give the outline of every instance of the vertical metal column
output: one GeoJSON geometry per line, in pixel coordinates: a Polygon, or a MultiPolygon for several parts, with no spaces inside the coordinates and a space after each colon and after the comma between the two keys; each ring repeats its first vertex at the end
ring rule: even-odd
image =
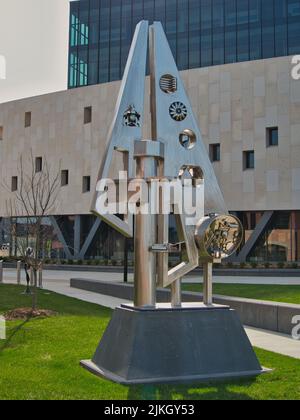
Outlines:
{"type": "Polygon", "coordinates": [[[209,262],[207,262],[203,264],[203,300],[204,304],[208,306],[212,306],[213,302],[213,273],[213,264],[209,262]]]}
{"type": "MultiPolygon", "coordinates": [[[[137,214],[135,218],[135,275],[134,279],[135,285],[135,290],[134,303],[135,307],[155,308],[156,304],[156,259],[155,255],[151,250],[151,248],[156,241],[156,234],[157,228],[155,215],[147,214],[137,214]]],[[[156,162],[154,157],[141,157],[136,157],[136,177],[139,179],[151,178],[156,176],[156,162]]]]}
{"type": "Polygon", "coordinates": [[[171,304],[173,308],[179,308],[182,306],[181,289],[181,279],[180,279],[178,280],[177,280],[171,284],[171,304]]]}

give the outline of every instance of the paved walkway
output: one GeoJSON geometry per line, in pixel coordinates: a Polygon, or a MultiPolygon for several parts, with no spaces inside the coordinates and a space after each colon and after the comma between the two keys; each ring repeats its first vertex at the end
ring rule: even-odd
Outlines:
{"type": "MultiPolygon", "coordinates": [[[[100,274],[102,279],[112,279],[110,277],[116,275],[109,273],[88,273],[90,276],[86,276],[82,272],[80,276],[74,276],[74,272],[52,272],[50,271],[45,273],[44,280],[44,288],[48,290],[84,301],[97,304],[114,309],[114,308],[122,303],[129,303],[126,301],[116,298],[82,290],[71,288],[69,284],[69,279],[72,277],[87,277],[91,278],[90,274],[94,274],[93,278],[99,278],[99,274],[100,274]]],[[[300,359],[300,341],[297,341],[286,335],[260,330],[253,328],[246,327],[246,331],[253,346],[277,353],[295,358],[300,359]]],[[[16,281],[11,272],[8,276],[8,272],[6,269],[5,272],[4,283],[15,283],[16,281]]]]}
{"type": "MultiPolygon", "coordinates": [[[[43,276],[45,281],[50,280],[60,281],[63,280],[68,280],[71,278],[83,278],[111,282],[123,282],[123,273],[99,272],[77,271],[44,270],[43,276]]],[[[290,277],[249,277],[243,276],[239,277],[233,276],[214,276],[214,283],[229,284],[227,283],[236,284],[250,284],[273,285],[300,285],[300,278],[290,277]]],[[[202,275],[189,275],[184,278],[184,283],[201,283],[203,280],[202,275]]],[[[6,280],[16,280],[16,269],[4,269],[4,276],[6,280]]],[[[133,282],[133,274],[129,274],[128,277],[129,281],[133,282]]],[[[22,270],[22,280],[25,281],[25,277],[24,270],[22,270]]]]}

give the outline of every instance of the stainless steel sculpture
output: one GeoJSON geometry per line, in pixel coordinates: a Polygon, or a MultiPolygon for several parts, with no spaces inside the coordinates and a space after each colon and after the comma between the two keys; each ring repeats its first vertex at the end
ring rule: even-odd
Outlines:
{"type": "MultiPolygon", "coordinates": [[[[103,191],[96,191],[91,211],[126,236],[135,238],[135,251],[134,302],[133,306],[124,305],[116,310],[114,317],[103,338],[92,361],[82,362],[83,366],[94,373],[123,383],[162,382],[230,376],[257,374],[262,371],[241,326],[236,326],[236,338],[239,342],[237,349],[245,353],[231,362],[224,357],[224,366],[214,369],[213,361],[196,359],[202,354],[188,358],[185,350],[177,356],[177,364],[181,359],[181,366],[172,366],[172,358],[167,358],[171,364],[168,369],[163,365],[167,363],[164,355],[176,335],[186,340],[190,339],[191,325],[207,320],[218,319],[220,326],[233,315],[231,310],[213,304],[212,287],[212,264],[226,258],[236,251],[240,245],[243,233],[242,226],[236,217],[229,215],[192,109],[161,24],[155,22],[149,29],[148,22],[143,21],[137,26],[120,91],[114,119],[109,133],[107,152],[99,173],[99,180],[107,178],[111,172],[114,151],[122,152],[124,165],[129,178],[141,179],[147,182],[152,200],[159,210],[158,214],[145,214],[139,211],[135,217],[135,229],[133,233],[133,216],[129,213],[122,221],[117,215],[105,214],[100,206],[103,191]],[[176,201],[171,203],[176,214],[176,224],[180,242],[186,252],[186,259],[170,270],[168,266],[169,254],[173,247],[169,240],[169,215],[162,212],[162,193],[155,193],[156,184],[168,180],[183,180],[186,175],[192,179],[195,191],[204,187],[203,208],[199,218],[187,224],[188,212],[176,212],[176,201]],[[204,265],[204,305],[195,304],[189,305],[181,303],[181,278],[200,265],[204,265]],[[151,139],[143,140],[145,80],[148,38],[150,53],[151,116],[151,139]],[[141,338],[139,324],[143,325],[143,330],[152,336],[155,323],[157,331],[150,343],[157,340],[168,340],[160,348],[149,352],[146,340],[141,338]],[[156,286],[171,287],[171,304],[159,305],[156,301],[156,286]],[[128,354],[126,360],[118,353],[117,346],[124,346],[128,354]],[[195,366],[195,374],[192,370],[194,363],[207,365],[202,372],[195,366]],[[136,349],[128,338],[132,337],[142,356],[137,356],[136,349]],[[173,317],[173,321],[166,333],[165,328],[173,317]],[[239,364],[247,367],[238,369],[239,364]]],[[[195,332],[195,346],[200,347],[199,338],[195,332]]],[[[209,339],[204,332],[202,339],[208,343],[209,339]]],[[[229,344],[224,337],[224,351],[229,344]]],[[[181,342],[177,344],[181,348],[186,344],[181,342]]]]}

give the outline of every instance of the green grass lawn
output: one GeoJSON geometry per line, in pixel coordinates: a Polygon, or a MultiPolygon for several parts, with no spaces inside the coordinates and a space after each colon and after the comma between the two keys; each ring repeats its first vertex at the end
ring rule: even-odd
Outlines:
{"type": "MultiPolygon", "coordinates": [[[[6,341],[0,341],[0,399],[129,399],[133,400],[146,399],[210,399],[300,399],[300,361],[261,350],[256,350],[261,364],[275,370],[270,374],[261,376],[255,380],[247,380],[213,384],[177,386],[143,386],[125,387],[94,377],[79,366],[79,360],[91,357],[110,318],[111,311],[93,304],[86,303],[42,290],[39,295],[39,308],[55,310],[59,315],[46,319],[37,319],[26,322],[8,322],[8,337],[6,341]]],[[[0,314],[12,308],[30,306],[30,298],[20,295],[22,287],[7,285],[0,285],[0,314]]]]}
{"type": "MultiPolygon", "coordinates": [[[[300,286],[280,285],[263,285],[241,284],[217,284],[215,283],[213,288],[214,294],[221,295],[263,300],[280,302],[296,304],[300,304],[300,286]]],[[[202,293],[202,284],[183,284],[183,290],[188,291],[198,292],[202,293]]]]}

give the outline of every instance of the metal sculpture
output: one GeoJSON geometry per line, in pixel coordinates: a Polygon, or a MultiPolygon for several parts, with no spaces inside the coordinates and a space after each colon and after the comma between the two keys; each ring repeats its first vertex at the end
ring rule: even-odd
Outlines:
{"type": "MultiPolygon", "coordinates": [[[[133,233],[133,215],[126,211],[123,220],[115,214],[104,213],[101,205],[105,191],[97,191],[93,203],[92,212],[127,237],[135,237],[135,248],[134,303],[117,309],[92,361],[83,361],[82,365],[93,373],[124,383],[138,383],[179,381],[217,377],[255,375],[262,371],[241,325],[231,319],[233,310],[213,304],[212,287],[212,263],[218,262],[236,252],[242,241],[243,232],[241,224],[235,216],[229,215],[195,117],[161,24],[156,22],[149,29],[148,22],[143,21],[137,26],[120,90],[114,119],[109,133],[107,151],[99,173],[99,181],[108,177],[111,171],[114,151],[122,152],[125,169],[129,179],[143,180],[148,186],[148,193],[158,210],[158,214],[146,214],[141,211],[135,215],[135,228],[133,233]],[[192,179],[193,192],[202,192],[202,207],[192,220],[186,209],[176,212],[176,201],[171,202],[181,247],[185,248],[185,259],[171,270],[168,265],[169,254],[174,247],[169,240],[169,215],[162,212],[162,192],[156,189],[157,183],[173,180],[180,181],[184,190],[184,177],[192,179]],[[196,268],[200,263],[204,266],[204,295],[203,304],[184,304],[181,300],[181,278],[196,268]],[[145,78],[148,38],[150,51],[151,118],[151,139],[143,140],[145,78]],[[219,322],[220,346],[232,356],[223,355],[221,366],[211,361],[209,355],[218,350],[206,328],[201,339],[197,334],[198,328],[204,322],[219,322]],[[157,286],[171,287],[171,304],[158,304],[156,300],[157,286]],[[188,356],[187,345],[198,348],[200,354],[193,352],[188,356]],[[234,336],[238,344],[236,350],[230,347],[234,336]],[[119,346],[124,346],[125,356],[120,354],[119,346]],[[170,354],[170,347],[176,355],[175,362],[170,354]],[[183,339],[175,347],[179,336],[183,339]],[[200,348],[206,348],[205,357],[200,348]],[[226,326],[231,323],[232,331],[226,326]],[[152,343],[160,341],[157,347],[152,343]]],[[[212,327],[211,334],[216,332],[212,327]]]]}

